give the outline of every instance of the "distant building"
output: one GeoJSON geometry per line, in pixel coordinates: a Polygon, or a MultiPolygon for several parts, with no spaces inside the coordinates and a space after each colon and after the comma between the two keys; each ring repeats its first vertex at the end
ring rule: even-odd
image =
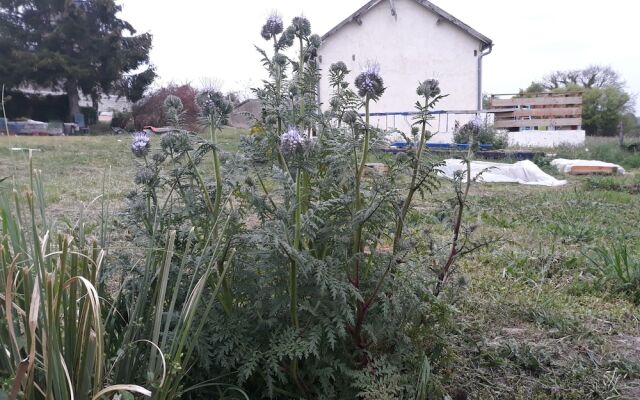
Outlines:
{"type": "Polygon", "coordinates": [[[260,121],[262,110],[262,105],[259,99],[248,99],[238,104],[234,109],[229,119],[229,125],[232,127],[246,129],[251,128],[255,125],[256,121],[260,121]]]}
{"type": "MultiPolygon", "coordinates": [[[[471,115],[482,107],[482,58],[491,52],[493,41],[430,2],[425,0],[371,0],[323,36],[319,54],[320,67],[323,71],[319,89],[319,99],[326,110],[332,92],[327,71],[332,63],[343,61],[352,72],[352,81],[369,61],[378,63],[387,89],[380,101],[372,105],[372,112],[390,114],[377,117],[372,123],[382,128],[395,128],[405,131],[410,130],[411,117],[400,113],[415,111],[413,107],[418,98],[415,91],[420,81],[432,78],[438,79],[443,93],[450,95],[436,106],[441,110],[469,110],[471,115]]],[[[449,122],[437,121],[441,126],[433,129],[453,130],[455,115],[449,122]]]]}
{"type": "MultiPolygon", "coordinates": [[[[114,112],[131,111],[132,103],[125,98],[114,95],[102,95],[98,105],[98,113],[103,112],[114,112]]],[[[51,95],[56,96],[65,95],[65,92],[59,90],[55,90],[30,86],[24,86],[17,89],[21,92],[26,93],[24,94],[51,95]]],[[[93,106],[91,98],[80,93],[80,99],[79,103],[80,107],[91,107],[93,106]]]]}

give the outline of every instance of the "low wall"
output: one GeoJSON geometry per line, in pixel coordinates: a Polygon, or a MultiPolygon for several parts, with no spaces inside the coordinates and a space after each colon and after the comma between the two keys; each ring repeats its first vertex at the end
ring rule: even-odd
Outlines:
{"type": "Polygon", "coordinates": [[[586,140],[586,134],[584,130],[541,131],[532,130],[534,131],[530,131],[508,132],[509,146],[530,147],[537,147],[548,148],[557,147],[561,145],[578,146],[584,145],[586,140]]]}
{"type": "MultiPolygon", "coordinates": [[[[576,146],[583,146],[585,143],[586,135],[584,130],[543,131],[532,131],[509,132],[508,137],[509,147],[527,147],[550,148],[557,147],[561,145],[576,146]]],[[[453,143],[453,132],[438,132],[427,142],[432,143],[453,143]]]]}

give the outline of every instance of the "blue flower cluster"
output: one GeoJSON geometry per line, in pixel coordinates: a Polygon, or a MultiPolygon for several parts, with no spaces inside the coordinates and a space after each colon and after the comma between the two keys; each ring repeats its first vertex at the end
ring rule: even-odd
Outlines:
{"type": "Polygon", "coordinates": [[[145,131],[134,132],[131,148],[133,154],[137,157],[145,157],[149,153],[151,145],[150,143],[150,139],[145,131]]]}
{"type": "Polygon", "coordinates": [[[357,76],[355,81],[355,85],[358,90],[358,94],[362,97],[367,97],[372,100],[377,101],[385,91],[384,82],[380,75],[380,69],[378,64],[368,64],[362,73],[357,76]]]}
{"type": "Polygon", "coordinates": [[[291,155],[296,153],[301,150],[304,143],[304,139],[297,128],[293,126],[290,126],[287,132],[283,133],[280,138],[280,142],[281,150],[284,155],[291,155]]]}
{"type": "Polygon", "coordinates": [[[280,33],[282,33],[284,28],[282,18],[274,13],[273,15],[269,16],[266,22],[262,28],[261,33],[262,37],[266,40],[270,40],[280,33]]]}

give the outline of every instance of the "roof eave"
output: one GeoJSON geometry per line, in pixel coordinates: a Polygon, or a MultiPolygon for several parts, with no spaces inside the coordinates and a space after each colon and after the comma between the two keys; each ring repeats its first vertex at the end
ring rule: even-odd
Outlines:
{"type": "MultiPolygon", "coordinates": [[[[415,0],[415,1],[456,26],[471,36],[479,40],[483,45],[482,50],[493,46],[493,42],[491,39],[477,31],[429,1],[425,0],[415,0]]],[[[383,0],[371,0],[364,5],[329,31],[321,37],[323,41],[333,35],[345,25],[351,22],[357,21],[359,17],[381,2],[383,0]]]]}
{"type": "Polygon", "coordinates": [[[455,17],[429,1],[425,0],[415,0],[419,3],[436,14],[439,15],[464,31],[470,35],[480,40],[483,44],[483,48],[487,48],[493,45],[493,41],[489,38],[471,27],[455,17]]]}

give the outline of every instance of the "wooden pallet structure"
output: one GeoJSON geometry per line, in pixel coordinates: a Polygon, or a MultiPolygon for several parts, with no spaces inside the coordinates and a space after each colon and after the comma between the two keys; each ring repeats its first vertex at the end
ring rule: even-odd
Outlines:
{"type": "Polygon", "coordinates": [[[490,108],[489,112],[495,115],[494,123],[496,128],[510,131],[543,130],[555,131],[560,130],[580,130],[582,125],[582,93],[565,93],[561,94],[547,93],[527,95],[492,95],[490,101],[490,108]],[[512,96],[509,98],[501,98],[504,96],[512,96]]]}

